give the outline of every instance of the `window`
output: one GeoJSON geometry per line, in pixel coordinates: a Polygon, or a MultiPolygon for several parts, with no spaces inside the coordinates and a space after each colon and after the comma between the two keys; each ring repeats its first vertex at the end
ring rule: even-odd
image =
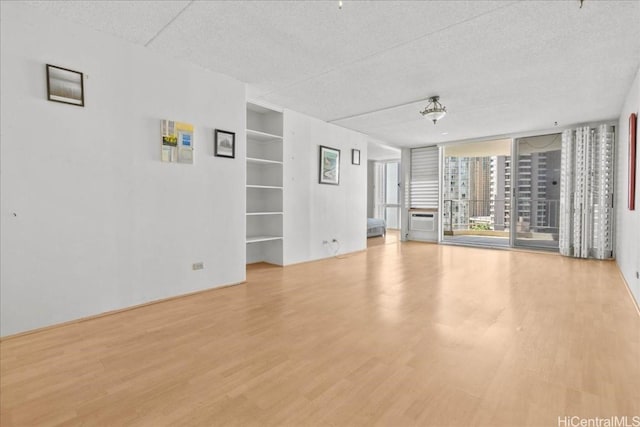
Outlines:
{"type": "Polygon", "coordinates": [[[375,168],[374,203],[375,207],[374,216],[377,218],[384,218],[388,229],[398,229],[400,225],[399,218],[400,188],[399,190],[400,166],[399,161],[388,161],[384,162],[375,162],[375,168]]]}
{"type": "Polygon", "coordinates": [[[430,147],[411,149],[411,164],[410,197],[409,208],[427,208],[438,209],[438,147],[434,146],[430,147]]]}

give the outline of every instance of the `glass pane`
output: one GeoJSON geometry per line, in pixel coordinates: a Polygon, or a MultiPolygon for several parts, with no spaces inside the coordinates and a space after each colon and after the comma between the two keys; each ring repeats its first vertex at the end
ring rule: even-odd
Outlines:
{"type": "Polygon", "coordinates": [[[399,208],[397,207],[387,207],[385,212],[386,224],[387,228],[392,229],[399,229],[399,208]]]}
{"type": "Polygon", "coordinates": [[[513,219],[515,223],[516,239],[516,245],[525,246],[558,249],[560,182],[561,142],[560,134],[554,134],[518,139],[517,178],[515,183],[517,212],[513,219]]]}
{"type": "Polygon", "coordinates": [[[502,246],[509,246],[509,205],[510,191],[508,181],[511,140],[505,139],[445,147],[444,156],[442,199],[443,240],[471,245],[502,246]]]}
{"type": "Polygon", "coordinates": [[[399,164],[394,162],[395,163],[386,163],[386,198],[385,202],[388,204],[399,204],[399,190],[398,186],[399,170],[399,164]]]}

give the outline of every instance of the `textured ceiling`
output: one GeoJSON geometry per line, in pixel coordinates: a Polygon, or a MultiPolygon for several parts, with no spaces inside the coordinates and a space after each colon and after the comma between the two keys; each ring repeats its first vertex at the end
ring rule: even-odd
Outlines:
{"type": "Polygon", "coordinates": [[[50,14],[72,22],[80,23],[99,31],[106,32],[139,45],[145,45],[151,40],[184,9],[190,5],[190,1],[141,1],[26,1],[21,3],[36,7],[50,14]]]}
{"type": "Polygon", "coordinates": [[[559,126],[617,118],[640,63],[640,1],[585,0],[581,9],[578,0],[558,1],[345,1],[341,10],[337,1],[290,2],[286,1],[191,1],[78,2],[72,1],[26,2],[34,7],[163,53],[232,76],[249,84],[249,97],[305,113],[365,133],[376,139],[398,146],[416,146],[439,142],[551,129],[557,120],[559,126]],[[428,96],[438,94],[450,113],[435,126],[418,114],[428,96]]]}

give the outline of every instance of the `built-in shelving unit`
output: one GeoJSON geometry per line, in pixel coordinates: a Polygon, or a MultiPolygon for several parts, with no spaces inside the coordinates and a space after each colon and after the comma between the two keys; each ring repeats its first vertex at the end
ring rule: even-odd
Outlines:
{"type": "Polygon", "coordinates": [[[269,159],[253,158],[247,157],[247,162],[250,163],[257,164],[261,164],[278,165],[276,164],[282,165],[282,161],[267,160],[269,159]]]}
{"type": "Polygon", "coordinates": [[[283,213],[284,212],[265,211],[263,212],[247,212],[246,216],[254,216],[273,215],[282,215],[283,213]]]}
{"type": "Polygon", "coordinates": [[[281,189],[284,187],[280,186],[276,186],[258,185],[249,185],[249,184],[245,187],[249,188],[253,188],[270,189],[281,189]]]}
{"type": "Polygon", "coordinates": [[[253,236],[247,238],[247,243],[254,243],[270,241],[278,240],[282,240],[282,236],[253,236]]]}
{"type": "Polygon", "coordinates": [[[254,141],[260,141],[265,142],[281,140],[282,136],[277,135],[270,133],[248,129],[246,129],[247,136],[251,138],[254,141]]]}
{"type": "Polygon", "coordinates": [[[265,262],[283,265],[283,115],[280,111],[253,103],[247,103],[247,115],[246,138],[247,143],[246,224],[247,263],[265,262]]]}

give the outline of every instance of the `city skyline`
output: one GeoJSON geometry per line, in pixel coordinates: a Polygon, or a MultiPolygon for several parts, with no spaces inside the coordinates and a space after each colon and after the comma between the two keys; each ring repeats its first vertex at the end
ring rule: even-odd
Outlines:
{"type": "MultiPolygon", "coordinates": [[[[443,190],[445,231],[462,230],[475,228],[499,231],[509,230],[512,215],[511,208],[512,171],[511,156],[499,156],[467,157],[446,156],[444,160],[444,177],[443,190]]],[[[558,223],[557,214],[557,201],[559,197],[559,178],[560,150],[546,151],[518,155],[518,180],[516,189],[519,200],[516,218],[518,232],[557,232],[558,223]]]]}

